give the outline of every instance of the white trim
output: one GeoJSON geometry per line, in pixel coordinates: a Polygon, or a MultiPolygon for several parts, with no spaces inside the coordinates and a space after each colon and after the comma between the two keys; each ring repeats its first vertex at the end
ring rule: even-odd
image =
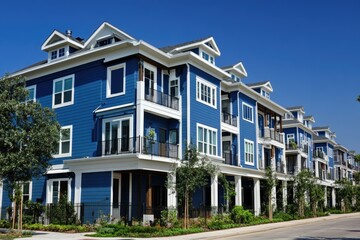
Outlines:
{"type": "Polygon", "coordinates": [[[74,86],[75,78],[75,74],[72,74],[67,76],[59,78],[53,80],[53,84],[52,101],[52,108],[58,108],[66,106],[73,105],[74,103],[74,90],[75,90],[74,86]],[[71,78],[72,80],[72,87],[71,91],[72,91],[71,101],[64,103],[64,82],[65,82],[64,80],[68,79],[71,78]],[[61,103],[55,105],[55,83],[61,81],[62,81],[61,101],[61,103]]]}
{"type": "Polygon", "coordinates": [[[2,206],[3,194],[3,182],[0,180],[0,219],[2,219],[1,213],[3,212],[1,210],[2,210],[2,206]]]}
{"type": "Polygon", "coordinates": [[[198,123],[196,123],[196,145],[198,150],[200,154],[203,154],[211,156],[218,156],[219,146],[218,133],[218,129],[214,128],[198,123]],[[200,152],[198,148],[199,137],[198,134],[198,129],[199,127],[203,128],[203,129],[208,131],[207,138],[208,139],[203,139],[202,143],[206,143],[207,146],[206,153],[204,152],[200,152]],[[216,135],[216,145],[215,143],[216,150],[215,154],[210,154],[210,147],[213,147],[214,144],[210,144],[209,137],[209,132],[210,130],[211,135],[214,131],[216,135]]]}
{"type": "Polygon", "coordinates": [[[198,76],[196,76],[196,99],[197,101],[216,109],[217,109],[217,86],[213,84],[198,76]],[[209,103],[206,101],[201,99],[202,95],[201,90],[201,85],[203,85],[208,88],[210,89],[210,94],[209,99],[210,97],[210,103],[209,103]],[[200,90],[199,88],[200,86],[200,90]],[[214,101],[214,105],[213,103],[214,101]]]}
{"type": "Polygon", "coordinates": [[[294,141],[295,143],[295,134],[293,133],[289,134],[286,135],[287,143],[288,145],[290,143],[289,138],[291,135],[292,137],[292,138],[294,141]]]}
{"type": "Polygon", "coordinates": [[[100,113],[108,111],[115,110],[127,107],[134,106],[134,103],[129,103],[127,104],[120,105],[112,107],[111,107],[100,109],[94,111],[94,113],[100,113]]]}
{"type": "Polygon", "coordinates": [[[66,125],[68,126],[63,126],[62,125],[61,130],[65,129],[70,129],[70,138],[69,143],[70,141],[69,148],[69,153],[66,153],[62,154],[61,151],[62,151],[61,146],[61,131],[60,132],[59,141],[58,145],[59,143],[59,154],[53,154],[54,159],[55,158],[66,157],[70,157],[72,155],[72,151],[73,135],[73,125],[66,125]]]}
{"type": "MultiPolygon", "coordinates": [[[[26,87],[26,88],[29,92],[30,89],[34,89],[34,98],[32,100],[34,102],[36,102],[36,91],[37,85],[35,84],[36,85],[31,85],[26,87]]],[[[32,99],[27,99],[26,102],[31,101],[31,100],[32,99]]]]}
{"type": "MultiPolygon", "coordinates": [[[[190,67],[188,63],[186,64],[187,68],[187,85],[186,83],[187,89],[187,97],[188,95],[187,104],[187,145],[190,145],[191,141],[190,136],[190,106],[191,108],[190,99],[191,88],[190,83],[190,67]]],[[[197,129],[196,130],[197,132],[197,129]]],[[[186,147],[187,149],[187,146],[186,147]]]]}
{"type": "Polygon", "coordinates": [[[73,40],[68,36],[56,30],[55,29],[52,33],[41,46],[41,50],[46,51],[46,50],[54,47],[61,44],[66,43],[76,46],[80,48],[81,48],[85,47],[80,43],[73,40]],[[50,40],[56,35],[63,39],[63,40],[53,43],[49,45],[47,44],[51,41],[50,40]]]}
{"type": "Polygon", "coordinates": [[[249,139],[244,139],[244,161],[246,165],[249,165],[254,166],[255,164],[255,146],[254,141],[248,140],[249,139]],[[251,153],[250,151],[249,154],[251,154],[253,155],[253,162],[251,162],[247,161],[246,156],[247,152],[246,154],[246,143],[251,144],[252,144],[253,148],[253,152],[251,153]]]}
{"type": "MultiPolygon", "coordinates": [[[[129,120],[129,138],[131,139],[133,136],[133,115],[122,115],[124,116],[120,116],[109,118],[104,118],[102,122],[102,141],[105,141],[105,129],[106,123],[111,122],[109,123],[114,122],[118,121],[119,122],[125,120],[129,120]]],[[[120,132],[121,130],[121,126],[119,126],[120,132]]]]}
{"type": "Polygon", "coordinates": [[[246,122],[254,123],[254,107],[245,102],[242,102],[242,116],[243,120],[248,121],[246,122]],[[249,107],[251,110],[251,119],[253,120],[249,120],[244,117],[244,106],[249,107]]]}
{"type": "Polygon", "coordinates": [[[143,75],[143,80],[145,84],[145,69],[147,69],[154,72],[154,90],[157,90],[157,76],[158,78],[157,72],[157,68],[153,65],[150,64],[146,62],[144,62],[143,68],[144,66],[143,75]]]}
{"type": "Polygon", "coordinates": [[[199,48],[199,54],[201,58],[205,61],[210,63],[211,64],[215,65],[215,57],[211,54],[206,51],[202,50],[204,49],[199,48]],[[208,60],[204,58],[203,54],[204,55],[207,55],[209,59],[208,60]],[[211,61],[212,58],[212,63],[211,61]]]}
{"type": "Polygon", "coordinates": [[[122,63],[122,64],[115,65],[107,68],[107,72],[106,89],[106,98],[109,98],[118,96],[126,94],[126,63],[122,63]],[[111,89],[112,71],[117,70],[119,69],[123,69],[123,91],[118,93],[111,94],[111,89]]]}
{"type": "Polygon", "coordinates": [[[110,205],[111,203],[110,210],[110,216],[113,216],[113,185],[114,173],[115,172],[111,171],[111,178],[110,182],[111,180],[110,193],[110,205]]]}
{"type": "MultiPolygon", "coordinates": [[[[56,178],[54,179],[48,179],[46,184],[47,184],[46,202],[47,203],[54,203],[52,202],[53,188],[53,182],[54,182],[58,181],[59,183],[58,187],[59,186],[60,188],[60,182],[63,181],[67,181],[67,198],[68,202],[71,202],[71,183],[72,179],[70,178],[56,178]]],[[[58,196],[58,200],[60,200],[60,196],[58,196]]],[[[57,192],[60,194],[60,191],[57,192]]]]}
{"type": "Polygon", "coordinates": [[[32,200],[32,185],[33,185],[32,181],[27,181],[29,182],[24,182],[22,185],[22,196],[23,194],[22,198],[24,195],[24,184],[29,183],[29,195],[28,193],[29,197],[29,200],[32,200]]]}

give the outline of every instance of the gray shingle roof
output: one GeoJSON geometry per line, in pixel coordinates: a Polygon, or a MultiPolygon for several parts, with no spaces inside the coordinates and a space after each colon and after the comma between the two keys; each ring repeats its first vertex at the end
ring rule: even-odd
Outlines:
{"type": "Polygon", "coordinates": [[[41,61],[40,61],[31,65],[28,66],[16,71],[16,72],[13,73],[13,74],[27,69],[38,66],[45,64],[49,61],[47,60],[43,60],[41,61]]]}
{"type": "Polygon", "coordinates": [[[295,110],[300,109],[304,110],[303,106],[294,106],[292,107],[288,107],[285,109],[292,111],[290,110],[295,110]]]}
{"type": "Polygon", "coordinates": [[[318,130],[329,129],[329,127],[327,126],[321,126],[319,127],[313,127],[313,130],[318,130]]]}
{"type": "Polygon", "coordinates": [[[284,120],[282,121],[283,125],[287,125],[291,124],[300,123],[297,119],[293,119],[289,120],[284,120]]]}
{"type": "Polygon", "coordinates": [[[207,38],[203,38],[195,40],[182,43],[170,46],[167,46],[159,48],[162,51],[166,53],[167,53],[177,48],[192,44],[201,42],[209,38],[210,37],[205,37],[207,38]]]}
{"type": "Polygon", "coordinates": [[[263,81],[261,82],[251,83],[245,84],[249,87],[260,86],[265,84],[269,82],[270,81],[263,81]]]}

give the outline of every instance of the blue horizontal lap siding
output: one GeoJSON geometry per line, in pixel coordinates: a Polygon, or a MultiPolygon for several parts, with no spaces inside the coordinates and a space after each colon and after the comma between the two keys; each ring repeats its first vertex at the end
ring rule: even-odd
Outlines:
{"type": "Polygon", "coordinates": [[[6,219],[7,215],[7,208],[11,206],[11,201],[9,197],[9,190],[7,186],[7,184],[3,183],[3,187],[2,192],[3,190],[2,196],[2,200],[1,198],[2,203],[1,214],[1,219],[6,219]]]}
{"type": "Polygon", "coordinates": [[[255,169],[257,168],[257,158],[258,152],[257,148],[256,123],[256,101],[253,99],[242,93],[240,93],[240,109],[239,113],[240,121],[240,132],[241,160],[241,165],[246,168],[250,168],[255,169]],[[254,142],[254,166],[246,164],[245,163],[245,145],[244,140],[246,139],[254,142]],[[253,123],[243,119],[243,111],[242,107],[243,103],[245,103],[253,107],[253,123]]]}
{"type": "Polygon", "coordinates": [[[95,173],[82,173],[81,196],[81,201],[84,205],[83,220],[84,223],[94,223],[99,216],[102,214],[106,216],[110,214],[111,194],[112,189],[111,188],[112,185],[111,172],[99,172],[95,173]]]}
{"type": "Polygon", "coordinates": [[[283,128],[283,131],[285,135],[285,141],[287,144],[288,140],[287,135],[290,134],[294,134],[295,141],[298,142],[297,139],[297,128],[293,127],[289,128],[283,128]]]}
{"type": "Polygon", "coordinates": [[[45,203],[46,201],[46,178],[45,176],[41,176],[43,177],[36,178],[32,180],[32,199],[30,199],[34,202],[38,202],[45,203]]]}
{"type": "MultiPolygon", "coordinates": [[[[328,153],[329,162],[329,166],[334,167],[334,157],[329,156],[329,155],[328,153]]],[[[329,143],[328,146],[330,149],[334,150],[334,146],[333,145],[329,143]]],[[[327,147],[326,150],[327,152],[327,147]]]]}
{"type": "Polygon", "coordinates": [[[190,114],[191,118],[190,131],[191,136],[190,137],[192,142],[196,145],[197,137],[197,131],[196,127],[197,123],[202,124],[209,127],[217,129],[217,156],[221,156],[221,123],[220,112],[221,114],[220,105],[221,94],[220,91],[220,81],[214,77],[202,71],[195,67],[191,66],[190,69],[190,85],[191,90],[190,103],[191,107],[190,114]],[[216,109],[212,107],[201,102],[197,101],[196,82],[196,77],[198,76],[203,79],[216,86],[216,93],[217,97],[216,102],[216,109]]]}

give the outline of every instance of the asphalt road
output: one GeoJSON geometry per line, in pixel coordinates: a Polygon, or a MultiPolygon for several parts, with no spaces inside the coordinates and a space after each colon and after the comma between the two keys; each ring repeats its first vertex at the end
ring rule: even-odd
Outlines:
{"type": "Polygon", "coordinates": [[[281,227],[252,233],[238,234],[230,236],[225,236],[221,237],[221,240],[239,240],[243,239],[250,240],[266,240],[270,239],[285,240],[356,240],[354,239],[360,240],[360,216],[359,215],[355,216],[350,216],[345,218],[333,219],[324,221],[316,222],[304,223],[304,224],[285,227],[281,227]]]}

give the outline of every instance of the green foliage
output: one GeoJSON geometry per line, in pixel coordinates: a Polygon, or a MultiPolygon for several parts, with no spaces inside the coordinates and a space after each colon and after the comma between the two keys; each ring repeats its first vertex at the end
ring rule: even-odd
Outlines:
{"type": "Polygon", "coordinates": [[[212,217],[208,224],[208,228],[212,230],[217,230],[224,229],[228,228],[235,227],[235,225],[229,214],[217,214],[212,217]]]}
{"type": "Polygon", "coordinates": [[[352,201],[354,196],[355,190],[355,188],[350,181],[349,181],[345,179],[344,180],[338,181],[336,183],[339,187],[337,190],[337,199],[339,199],[341,203],[341,210],[344,212],[346,212],[350,210],[351,209],[352,201]]]}
{"type": "Polygon", "coordinates": [[[60,198],[59,202],[54,204],[51,204],[47,210],[47,215],[49,219],[52,224],[64,224],[66,225],[71,224],[75,224],[76,222],[76,215],[73,204],[71,202],[67,202],[67,196],[65,195],[61,195],[60,198]]]}
{"type": "Polygon", "coordinates": [[[25,206],[23,213],[24,214],[23,218],[23,222],[29,224],[39,223],[38,222],[39,218],[45,210],[45,206],[40,203],[34,202],[30,200],[26,202],[25,202],[24,206],[25,206]]]}
{"type": "Polygon", "coordinates": [[[59,137],[59,131],[60,127],[56,120],[53,110],[49,108],[44,108],[37,102],[25,102],[28,92],[25,87],[25,79],[19,76],[15,77],[10,77],[7,75],[0,79],[0,172],[0,176],[10,187],[10,192],[13,187],[13,183],[29,181],[34,177],[41,176],[47,169],[49,165],[49,161],[52,157],[52,153],[55,152],[59,137]]]}
{"type": "Polygon", "coordinates": [[[162,210],[161,213],[161,226],[172,227],[178,227],[179,223],[178,219],[177,218],[177,210],[175,209],[168,209],[166,210],[162,210]]]}
{"type": "Polygon", "coordinates": [[[306,193],[307,192],[314,182],[312,173],[307,169],[302,169],[294,178],[294,184],[295,188],[294,193],[294,200],[297,205],[297,211],[299,215],[301,218],[305,216],[305,201],[306,193]]]}
{"type": "Polygon", "coordinates": [[[47,225],[37,224],[25,224],[23,225],[24,229],[26,229],[36,231],[44,231],[63,232],[90,232],[94,231],[94,229],[92,225],[81,225],[83,226],[77,225],[65,225],[51,224],[47,225]]]}
{"type": "Polygon", "coordinates": [[[273,206],[272,208],[273,197],[276,199],[276,193],[275,196],[273,196],[272,195],[273,188],[277,185],[277,182],[276,175],[271,167],[267,167],[265,171],[265,193],[267,201],[267,206],[268,216],[271,221],[273,217],[273,206]]]}
{"type": "Polygon", "coordinates": [[[288,213],[284,212],[275,212],[274,214],[274,218],[276,219],[280,219],[284,221],[289,221],[294,219],[292,215],[288,213]]]}
{"type": "Polygon", "coordinates": [[[6,220],[0,220],[0,228],[9,228],[10,226],[10,222],[6,220]]]}
{"type": "Polygon", "coordinates": [[[254,217],[252,213],[248,210],[243,210],[245,209],[241,206],[235,206],[232,210],[230,215],[232,220],[236,223],[246,223],[244,224],[250,223],[253,219],[254,217]]]}

